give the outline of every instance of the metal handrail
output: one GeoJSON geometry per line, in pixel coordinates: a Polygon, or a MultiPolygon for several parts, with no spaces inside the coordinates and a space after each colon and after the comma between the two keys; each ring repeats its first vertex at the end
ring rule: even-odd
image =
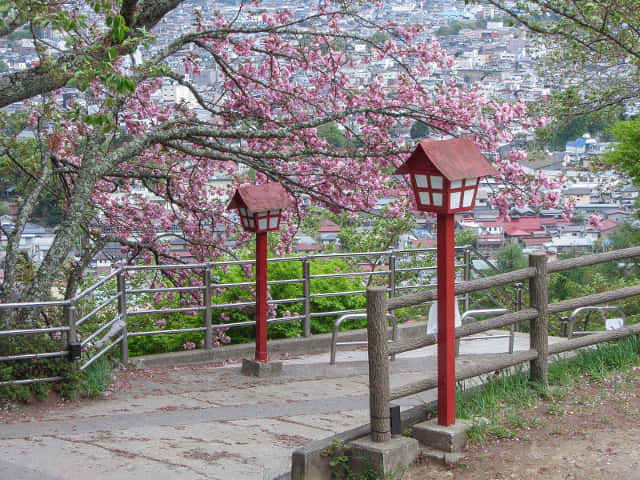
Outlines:
{"type": "MultiPolygon", "coordinates": [[[[515,329],[513,323],[510,327],[510,330],[509,334],[502,335],[484,336],[465,337],[456,339],[456,354],[458,354],[460,341],[468,341],[486,339],[505,338],[509,338],[509,353],[512,354],[514,350],[515,329]]],[[[474,315],[496,314],[497,315],[508,313],[511,311],[505,308],[498,308],[496,309],[482,309],[465,311],[461,316],[461,325],[469,318],[474,318],[474,315]]]]}
{"type": "Polygon", "coordinates": [[[567,334],[568,340],[572,340],[573,336],[580,335],[586,335],[596,333],[599,331],[590,331],[574,332],[573,330],[576,318],[578,314],[584,311],[593,312],[591,311],[607,312],[613,310],[618,311],[621,315],[623,326],[626,324],[626,315],[620,307],[616,306],[586,306],[575,309],[570,316],[568,322],[568,327],[567,334]]]}
{"type": "MultiPolygon", "coordinates": [[[[330,364],[335,365],[337,349],[338,346],[344,346],[367,345],[368,341],[337,342],[337,338],[340,325],[346,320],[367,318],[367,313],[357,313],[355,314],[349,314],[341,316],[335,323],[333,328],[330,353],[330,364]]],[[[389,342],[395,341],[397,338],[397,321],[395,315],[387,312],[387,317],[390,321],[392,328],[392,338],[389,342]]],[[[391,355],[391,360],[395,360],[395,355],[391,355]]]]}
{"type": "MultiPolygon", "coordinates": [[[[128,361],[128,337],[193,332],[203,332],[206,340],[215,329],[254,325],[255,320],[215,325],[211,321],[211,310],[255,305],[252,301],[215,304],[212,293],[216,288],[253,286],[256,282],[216,283],[215,269],[230,266],[254,265],[256,260],[244,259],[193,264],[124,266],[104,277],[71,299],[43,302],[0,304],[0,310],[38,309],[38,311],[53,307],[61,311],[62,325],[46,328],[0,330],[0,337],[14,335],[53,333],[66,334],[70,349],[79,347],[100,350],[97,355],[88,356],[83,353],[80,368],[84,369],[119,343],[122,362],[128,361]],[[179,328],[168,330],[128,331],[127,318],[142,315],[177,313],[196,312],[203,317],[203,325],[195,328],[179,328]],[[143,280],[153,273],[160,271],[189,271],[202,279],[202,285],[154,288],[144,283],[138,284],[128,279],[138,271],[143,280]],[[202,292],[202,301],[176,308],[157,308],[150,300],[148,305],[141,303],[139,295],[146,295],[158,293],[183,293],[202,292]],[[112,311],[111,307],[117,300],[117,317],[95,325],[93,319],[101,312],[112,311]],[[112,330],[118,321],[124,322],[118,340],[105,337],[105,331],[112,330]],[[115,295],[111,290],[115,278],[117,290],[115,295]],[[86,308],[88,313],[79,314],[79,309],[86,308]]],[[[268,281],[269,285],[301,284],[304,293],[293,298],[269,300],[270,305],[302,303],[305,309],[300,314],[268,319],[268,323],[293,322],[302,321],[304,336],[312,334],[310,327],[312,319],[343,315],[364,315],[364,309],[350,309],[322,312],[312,310],[311,303],[314,299],[344,296],[363,295],[366,290],[318,293],[314,292],[314,280],[341,278],[364,279],[379,276],[388,280],[388,291],[392,297],[402,290],[428,288],[434,285],[404,285],[396,282],[396,275],[435,270],[434,266],[409,266],[396,268],[396,259],[403,262],[413,256],[419,260],[424,254],[437,252],[435,248],[425,248],[368,252],[333,253],[268,259],[268,262],[300,262],[302,266],[302,277],[268,281]],[[361,259],[375,256],[380,257],[379,263],[387,268],[364,273],[358,269],[327,274],[311,274],[310,262],[344,258],[361,259]]],[[[29,353],[8,357],[17,360],[50,356],[66,356],[68,352],[29,353]]],[[[395,338],[397,327],[394,316],[391,321],[395,338]]],[[[455,247],[458,252],[465,251],[468,247],[455,247]]],[[[205,348],[211,348],[210,342],[205,342],[205,348]]],[[[47,377],[44,381],[59,377],[47,377]]],[[[25,383],[21,380],[13,383],[25,383]]]]}

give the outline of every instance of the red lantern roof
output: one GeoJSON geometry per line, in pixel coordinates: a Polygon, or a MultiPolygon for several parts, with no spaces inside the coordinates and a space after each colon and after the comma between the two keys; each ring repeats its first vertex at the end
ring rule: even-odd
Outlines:
{"type": "Polygon", "coordinates": [[[232,199],[227,208],[229,209],[240,208],[245,208],[252,214],[272,210],[278,210],[288,208],[291,204],[288,193],[280,183],[268,183],[260,185],[239,187],[236,191],[232,199]]]}
{"type": "Polygon", "coordinates": [[[434,169],[450,181],[494,175],[497,171],[481,152],[475,143],[468,136],[446,140],[425,140],[420,142],[409,158],[396,170],[394,174],[403,174],[421,172],[435,173],[434,169]]]}

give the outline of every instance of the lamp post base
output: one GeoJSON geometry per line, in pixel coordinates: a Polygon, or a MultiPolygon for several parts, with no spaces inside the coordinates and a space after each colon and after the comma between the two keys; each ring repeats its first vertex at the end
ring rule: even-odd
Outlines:
{"type": "Polygon", "coordinates": [[[242,366],[242,373],[245,375],[257,377],[272,377],[281,375],[282,371],[282,362],[276,361],[272,361],[268,362],[264,361],[259,361],[247,359],[243,359],[242,366]]]}

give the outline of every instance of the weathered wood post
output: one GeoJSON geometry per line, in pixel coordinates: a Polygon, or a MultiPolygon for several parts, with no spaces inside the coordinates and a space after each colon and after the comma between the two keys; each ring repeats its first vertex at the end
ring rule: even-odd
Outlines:
{"type": "Polygon", "coordinates": [[[529,265],[535,268],[536,272],[535,276],[530,280],[530,299],[531,307],[538,310],[538,316],[530,321],[530,348],[538,353],[537,359],[530,361],[530,379],[540,384],[546,386],[548,382],[548,305],[547,260],[545,252],[538,251],[530,253],[529,260],[529,265]]]}
{"type": "Polygon", "coordinates": [[[367,321],[368,343],[370,403],[371,439],[375,442],[383,442],[391,439],[390,413],[389,407],[390,397],[389,366],[386,317],[387,308],[386,287],[369,287],[367,291],[367,321]]]}

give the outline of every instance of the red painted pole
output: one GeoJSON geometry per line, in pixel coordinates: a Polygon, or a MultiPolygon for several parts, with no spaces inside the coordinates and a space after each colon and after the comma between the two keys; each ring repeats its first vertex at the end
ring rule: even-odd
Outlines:
{"type": "Polygon", "coordinates": [[[267,232],[256,233],[256,340],[255,361],[268,362],[267,353],[267,232]]]}
{"type": "Polygon", "coordinates": [[[454,425],[455,421],[455,270],[455,247],[454,214],[437,214],[437,278],[438,322],[437,341],[438,349],[438,424],[444,426],[454,425]]]}

